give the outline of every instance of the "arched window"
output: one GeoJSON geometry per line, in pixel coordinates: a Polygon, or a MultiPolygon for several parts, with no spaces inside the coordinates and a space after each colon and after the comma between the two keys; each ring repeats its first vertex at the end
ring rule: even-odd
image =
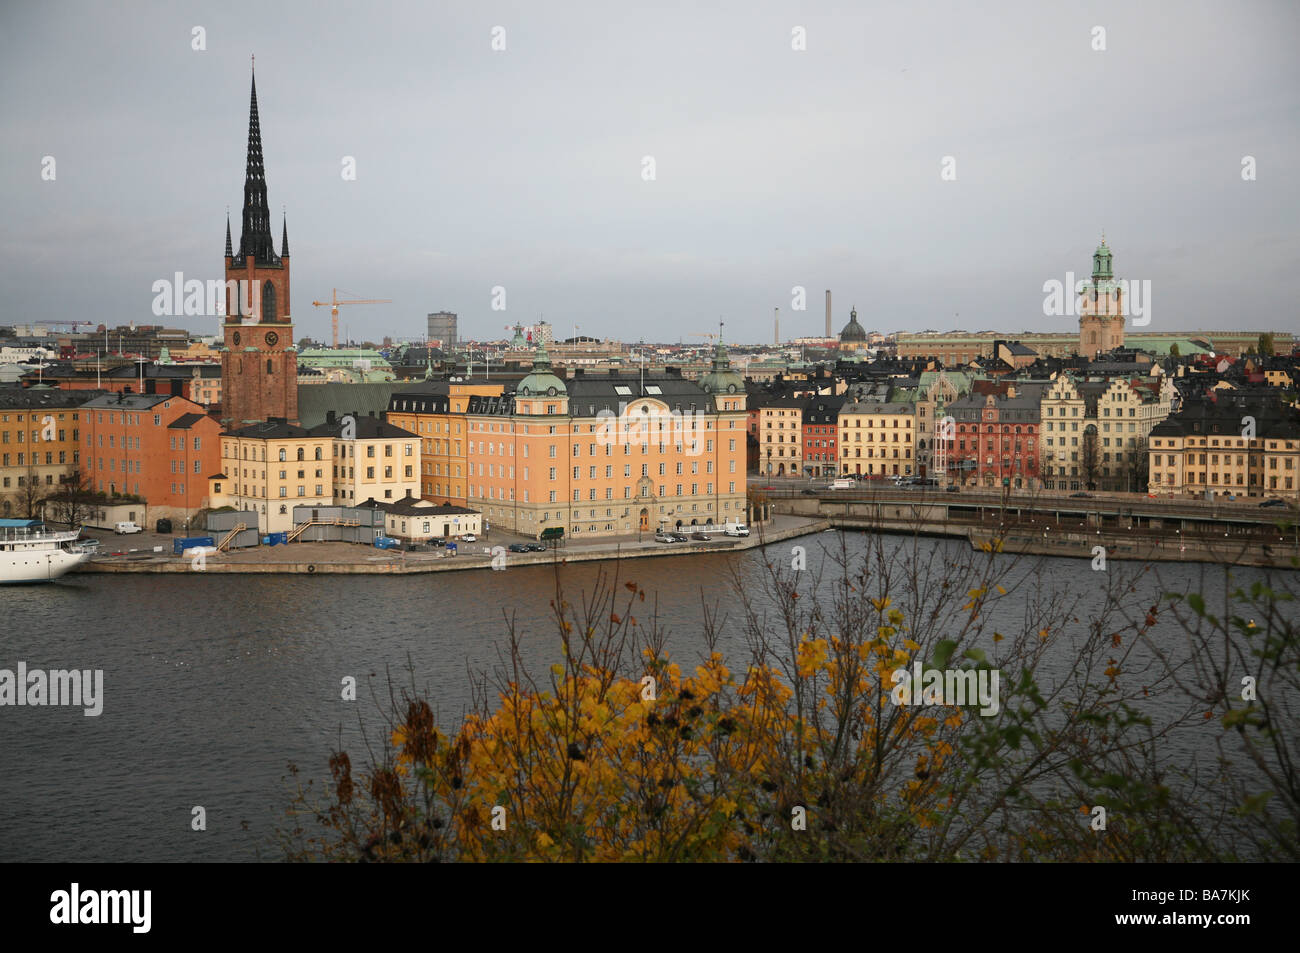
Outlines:
{"type": "Polygon", "coordinates": [[[277,320],[277,305],[275,288],[271,280],[267,279],[263,284],[262,299],[262,315],[260,320],[264,322],[270,321],[273,322],[277,320]]]}
{"type": "Polygon", "coordinates": [[[273,371],[272,359],[268,358],[266,362],[266,372],[268,376],[272,375],[273,371]]]}
{"type": "Polygon", "coordinates": [[[300,447],[297,450],[297,461],[301,462],[305,460],[305,452],[304,448],[300,447]]]}
{"type": "Polygon", "coordinates": [[[283,447],[279,451],[279,461],[283,462],[287,460],[287,456],[286,451],[283,447]]]}
{"type": "Polygon", "coordinates": [[[283,515],[287,514],[287,505],[281,504],[279,508],[279,515],[283,515]]]}
{"type": "Polygon", "coordinates": [[[319,461],[323,459],[322,453],[322,449],[319,447],[315,447],[315,460],[319,461]]]}

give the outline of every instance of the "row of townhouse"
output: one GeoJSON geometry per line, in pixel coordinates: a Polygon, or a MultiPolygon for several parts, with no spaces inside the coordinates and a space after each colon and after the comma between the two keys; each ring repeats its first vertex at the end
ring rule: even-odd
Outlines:
{"type": "Polygon", "coordinates": [[[760,446],[760,472],[772,476],[801,475],[811,477],[839,475],[912,475],[915,471],[915,431],[916,409],[913,403],[892,403],[825,396],[768,400],[758,411],[760,446]]]}
{"type": "Polygon", "coordinates": [[[760,470],[767,475],[931,476],[964,485],[1107,491],[1146,490],[1148,434],[1170,413],[1176,391],[1168,378],[1121,376],[1089,380],[1062,374],[1051,380],[973,380],[942,373],[878,390],[873,399],[809,398],[769,400],[755,411],[761,443],[760,470]]]}
{"type": "Polygon", "coordinates": [[[800,475],[812,478],[854,474],[868,477],[924,475],[930,467],[938,410],[969,390],[969,376],[938,371],[871,385],[860,384],[852,393],[826,394],[781,398],[760,398],[750,411],[751,427],[759,442],[758,470],[766,476],[800,475]]]}

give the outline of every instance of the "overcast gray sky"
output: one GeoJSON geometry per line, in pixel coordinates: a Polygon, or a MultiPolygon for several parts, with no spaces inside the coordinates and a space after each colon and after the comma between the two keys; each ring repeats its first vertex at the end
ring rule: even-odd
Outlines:
{"type": "Polygon", "coordinates": [[[1152,282],[1151,330],[1234,328],[1297,329],[1300,223],[1300,4],[1292,2],[846,3],[242,3],[6,3],[0,13],[0,198],[4,221],[0,324],[43,319],[160,323],[212,332],[217,319],[152,317],[153,281],[166,277],[221,279],[227,204],[238,244],[248,118],[249,53],[255,53],[269,198],[278,243],[281,205],[288,206],[294,318],[299,334],[328,335],[328,310],[309,306],[336,287],[395,303],[342,311],[353,337],[421,337],[429,310],[459,312],[463,338],[497,338],[506,324],[545,317],[559,332],[662,341],[714,330],[723,315],[728,340],[771,341],[773,307],[781,307],[782,337],[822,333],[824,289],[832,289],[837,333],[855,302],[864,326],[882,330],[1074,330],[1076,318],[1043,316],[1043,282],[1086,272],[1103,227],[1120,276],[1152,282]],[[807,311],[791,311],[793,286],[807,288],[807,311]],[[507,311],[491,310],[493,286],[505,287],[507,311]],[[1242,157],[1255,157],[1257,179],[1242,181],[1242,157]],[[955,157],[956,181],[941,180],[943,157],[955,157]],[[356,181],[342,178],[343,156],[356,157],[356,181]],[[42,180],[42,157],[55,157],[56,179],[42,180]],[[804,27],[807,50],[792,50],[793,28],[804,27]],[[655,157],[655,181],[643,180],[643,156],[655,157]],[[493,27],[504,27],[506,50],[492,50],[493,27]],[[194,26],[204,27],[206,50],[192,50],[194,26]],[[1094,26],[1105,27],[1105,51],[1094,51],[1094,26]]]}

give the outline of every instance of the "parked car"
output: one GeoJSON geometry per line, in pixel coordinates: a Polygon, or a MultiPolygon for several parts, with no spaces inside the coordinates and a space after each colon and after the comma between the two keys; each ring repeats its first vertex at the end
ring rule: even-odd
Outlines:
{"type": "Polygon", "coordinates": [[[951,493],[959,492],[959,486],[955,484],[951,484],[946,487],[944,491],[951,493]]]}
{"type": "Polygon", "coordinates": [[[663,543],[672,543],[677,541],[675,535],[664,533],[657,533],[654,538],[656,542],[663,543]]]}
{"type": "Polygon", "coordinates": [[[1070,498],[1093,498],[1093,495],[1090,493],[1081,491],[1070,494],[1070,498]]]}
{"type": "Polygon", "coordinates": [[[525,553],[529,552],[529,548],[527,544],[519,543],[513,543],[508,545],[507,550],[514,553],[525,553]]]}
{"type": "Polygon", "coordinates": [[[429,539],[429,544],[434,547],[442,547],[446,545],[446,540],[440,537],[434,537],[429,539]]]}
{"type": "Polygon", "coordinates": [[[477,536],[471,533],[466,533],[461,537],[462,541],[467,542],[477,542],[477,536]]]}
{"type": "Polygon", "coordinates": [[[692,534],[691,533],[691,538],[698,541],[710,541],[712,537],[702,532],[697,532],[692,534]]]}
{"type": "Polygon", "coordinates": [[[733,537],[748,537],[750,533],[746,525],[742,524],[734,524],[726,526],[725,535],[733,537]]]}
{"type": "Polygon", "coordinates": [[[1262,502],[1258,505],[1261,507],[1286,507],[1288,504],[1282,499],[1273,498],[1262,502]]]}
{"type": "Polygon", "coordinates": [[[800,492],[804,495],[818,495],[819,491],[813,488],[805,488],[800,492]]]}
{"type": "Polygon", "coordinates": [[[830,490],[851,489],[856,486],[856,481],[851,478],[840,478],[833,481],[830,485],[830,490]]]}
{"type": "Polygon", "coordinates": [[[115,524],[114,531],[116,535],[124,535],[138,533],[142,532],[142,528],[133,522],[127,521],[120,521],[115,524]]]}
{"type": "Polygon", "coordinates": [[[525,545],[528,552],[543,552],[547,551],[547,547],[543,544],[539,543],[529,543],[525,545]]]}
{"type": "Polygon", "coordinates": [[[86,537],[82,537],[77,540],[77,545],[84,551],[93,553],[99,551],[101,543],[98,539],[86,537]]]}

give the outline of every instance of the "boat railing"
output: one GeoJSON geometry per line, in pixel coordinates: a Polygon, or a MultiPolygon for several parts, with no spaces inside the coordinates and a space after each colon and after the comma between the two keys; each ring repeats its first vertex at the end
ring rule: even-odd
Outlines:
{"type": "Polygon", "coordinates": [[[46,527],[0,527],[0,542],[35,542],[62,538],[75,531],[69,530],[53,530],[46,527]]]}

